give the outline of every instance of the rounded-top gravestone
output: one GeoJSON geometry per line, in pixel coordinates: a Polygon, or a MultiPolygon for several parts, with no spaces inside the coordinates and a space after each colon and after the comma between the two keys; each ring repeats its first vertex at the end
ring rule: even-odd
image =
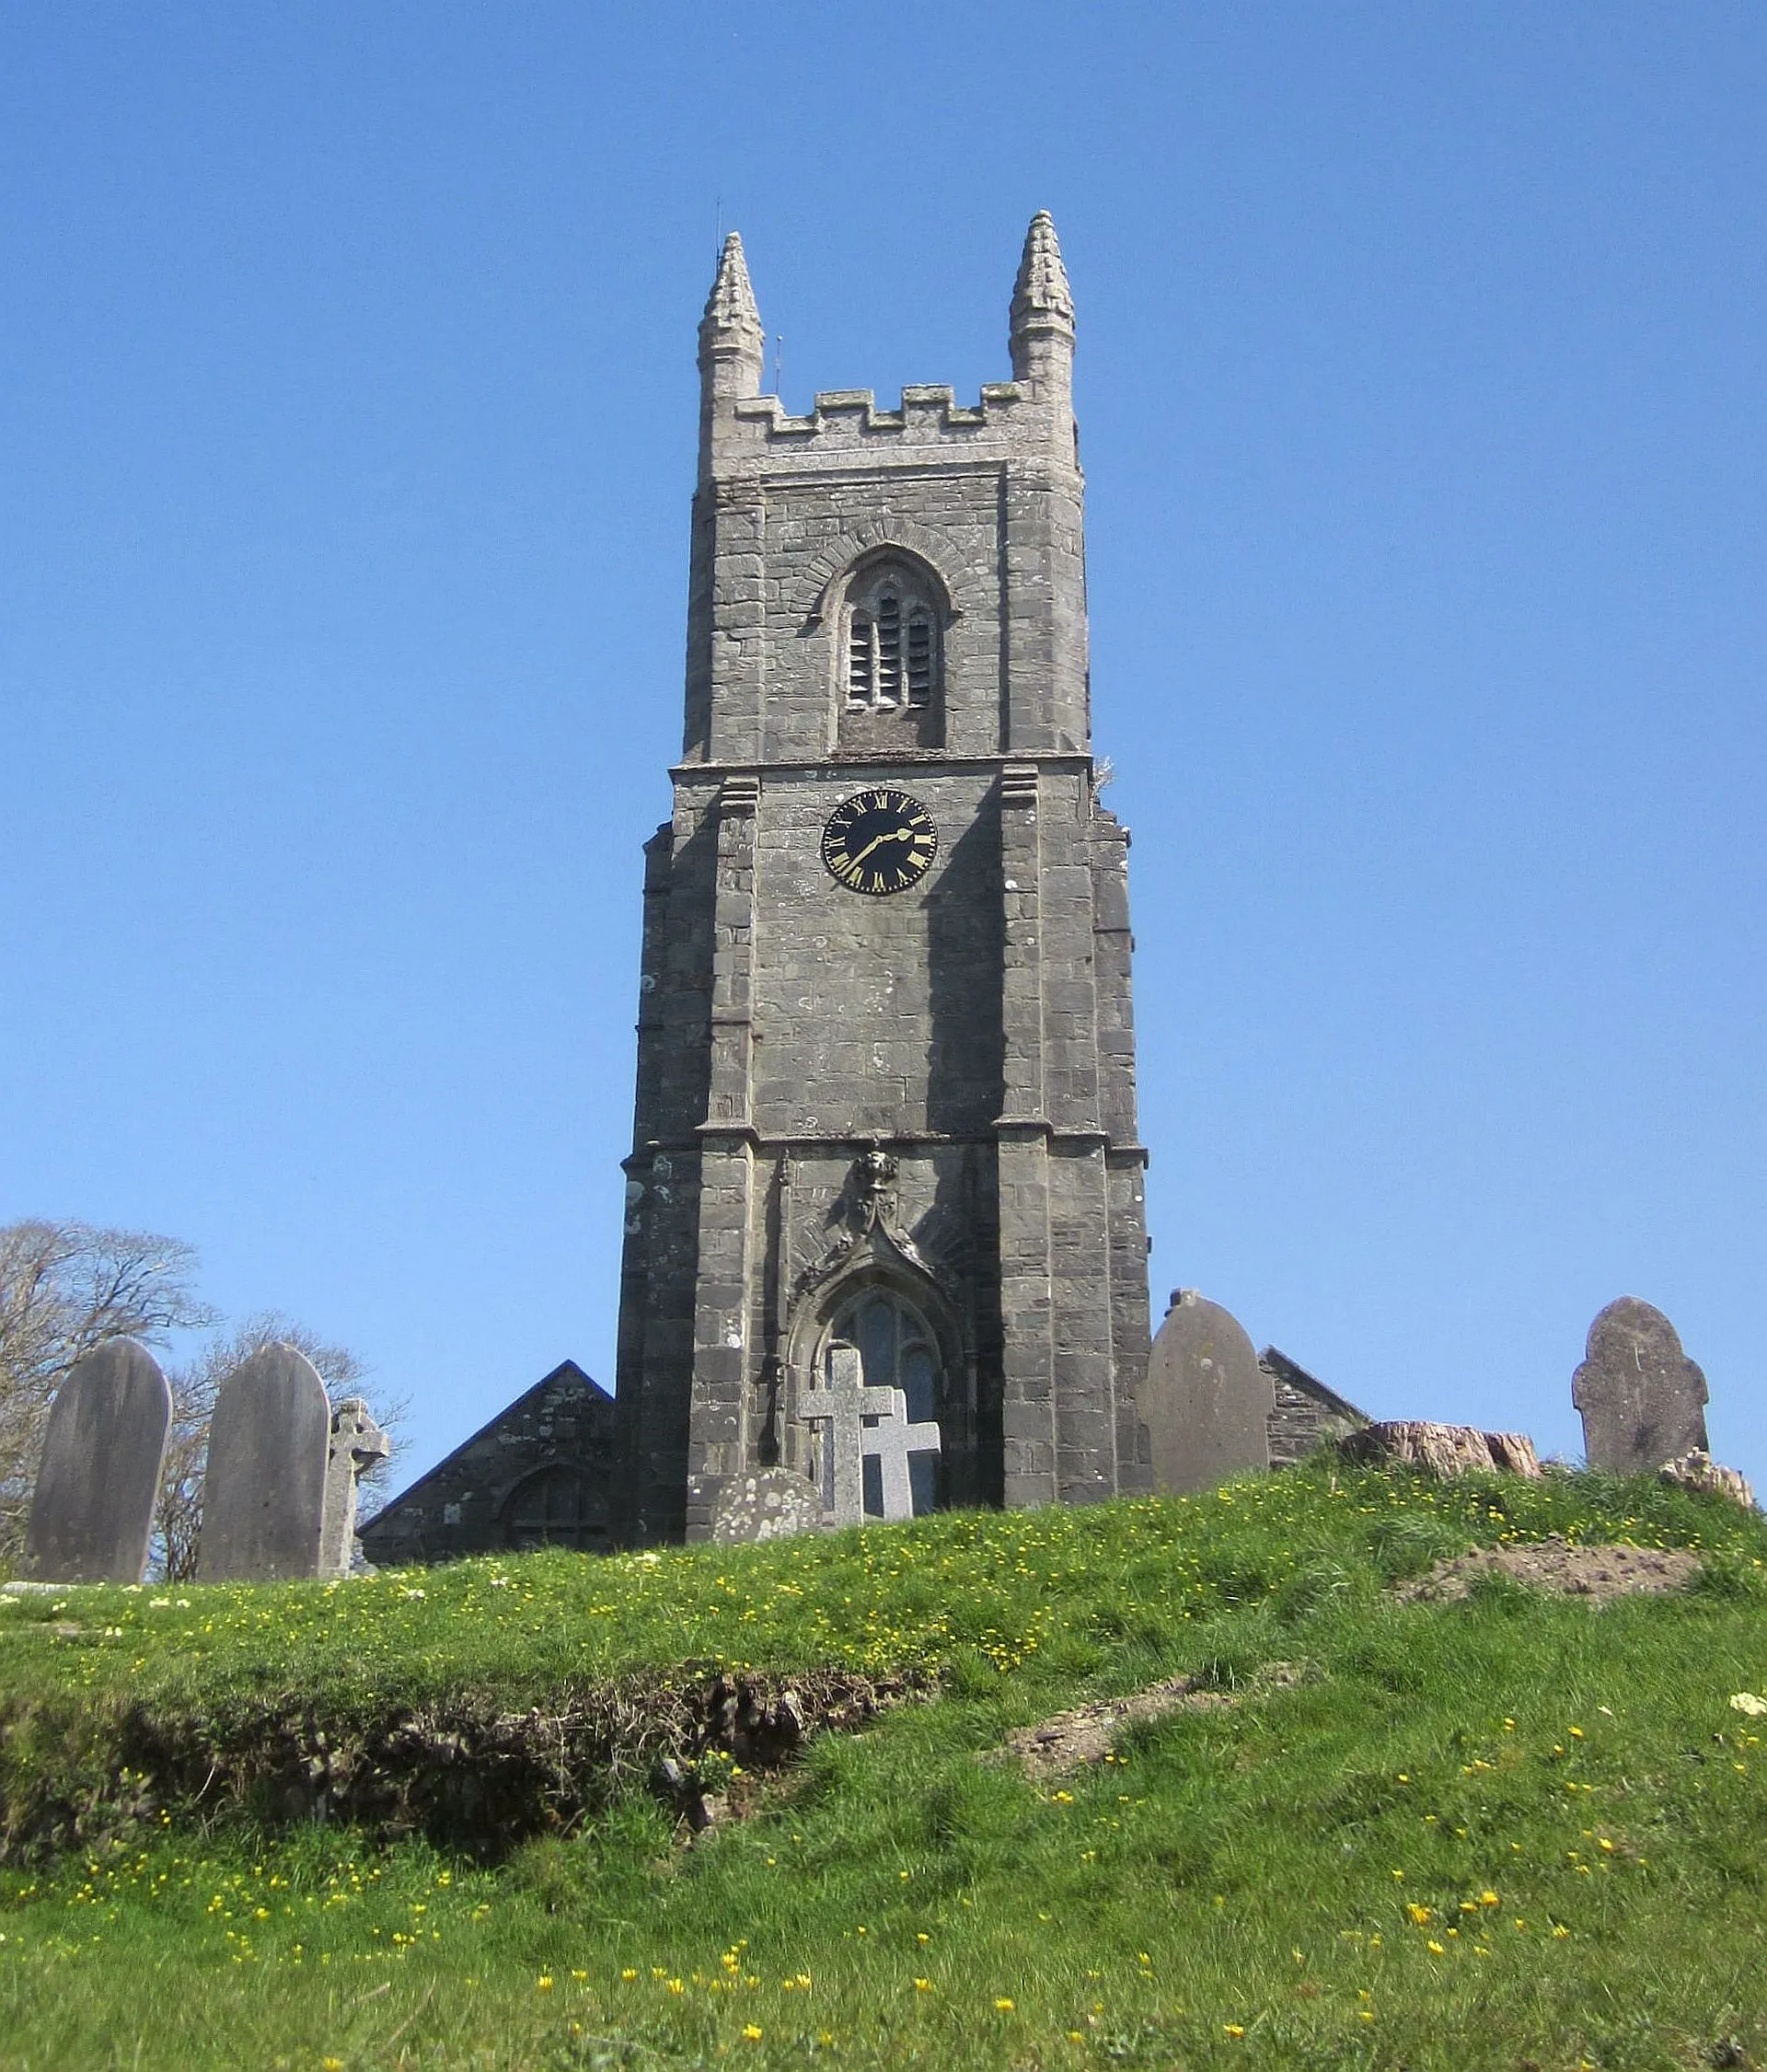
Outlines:
{"type": "Polygon", "coordinates": [[[153,1355],[133,1339],[112,1339],[81,1360],[64,1380],[52,1406],[29,1522],[24,1568],[27,1575],[43,1581],[140,1581],[144,1574],[172,1410],[170,1390],[153,1355]]]}
{"type": "Polygon", "coordinates": [[[199,1576],[202,1581],[267,1580],[316,1576],[319,1569],[331,1412],[323,1384],[312,1364],[293,1346],[276,1344],[261,1348],[230,1373],[221,1385],[212,1422],[199,1551],[199,1576]]]}
{"type": "Polygon", "coordinates": [[[1604,1307],[1589,1327],[1586,1358],[1573,1377],[1572,1398],[1583,1419],[1586,1456],[1590,1467],[1621,1474],[1648,1473],[1693,1450],[1708,1450],[1704,1408],[1709,1395],[1702,1369],[1685,1355],[1674,1326],[1661,1312],[1638,1298],[1623,1297],[1604,1307]]]}
{"type": "Polygon", "coordinates": [[[1237,1474],[1270,1465],[1269,1421],[1276,1404],[1273,1380],[1260,1364],[1250,1337],[1230,1313],[1191,1290],[1178,1291],[1154,1341],[1137,1406],[1156,1489],[1179,1494],[1207,1489],[1237,1474]]]}

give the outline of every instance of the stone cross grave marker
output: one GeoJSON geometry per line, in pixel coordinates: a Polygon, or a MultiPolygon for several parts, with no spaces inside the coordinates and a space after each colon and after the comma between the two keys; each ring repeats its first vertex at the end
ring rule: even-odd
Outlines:
{"type": "Polygon", "coordinates": [[[323,1385],[312,1364],[294,1347],[276,1343],[261,1348],[230,1373],[221,1385],[212,1423],[199,1553],[199,1575],[202,1581],[267,1580],[318,1574],[332,1415],[323,1385]]]}
{"type": "Polygon", "coordinates": [[[1228,1311],[1192,1290],[1178,1291],[1153,1343],[1146,1376],[1137,1397],[1138,1422],[1145,1432],[1155,1489],[1180,1494],[1207,1489],[1239,1473],[1270,1466],[1269,1425],[1275,1406],[1275,1386],[1242,1327],[1228,1311]]]}
{"type": "Polygon", "coordinates": [[[1692,1450],[1708,1450],[1704,1410],[1709,1393],[1702,1369],[1685,1356],[1675,1327],[1662,1313],[1638,1298],[1622,1297],[1602,1309],[1589,1327],[1586,1358],[1573,1377],[1572,1398],[1583,1419],[1586,1454],[1590,1467],[1621,1474],[1649,1473],[1692,1450]]]}
{"type": "Polygon", "coordinates": [[[879,1458],[884,1520],[891,1522],[910,1519],[915,1515],[910,1470],[910,1456],[940,1453],[942,1444],[937,1422],[909,1423],[906,1393],[896,1388],[882,1391],[891,1399],[889,1411],[861,1433],[862,1456],[879,1458]]]}
{"type": "Polygon", "coordinates": [[[363,1398],[343,1398],[332,1410],[326,1476],[318,1573],[328,1577],[347,1575],[352,1568],[359,1477],[376,1463],[390,1457],[391,1439],[376,1423],[363,1398]]]}
{"type": "Polygon", "coordinates": [[[903,1390],[863,1385],[860,1356],[855,1349],[837,1345],[830,1349],[827,1377],[823,1386],[804,1392],[801,1412],[807,1421],[822,1425],[824,1510],[827,1519],[837,1526],[864,1522],[863,1463],[869,1456],[879,1459],[884,1518],[891,1522],[914,1516],[909,1457],[941,1451],[941,1440],[937,1423],[909,1423],[903,1390]]]}
{"type": "Polygon", "coordinates": [[[887,1417],[893,1409],[894,1390],[864,1386],[858,1349],[838,1344],[830,1349],[824,1384],[804,1392],[800,1411],[805,1420],[821,1426],[824,1511],[836,1526],[861,1523],[864,1520],[863,1482],[864,1417],[887,1417]]]}
{"type": "Polygon", "coordinates": [[[97,1581],[139,1582],[144,1574],[172,1410],[170,1390],[153,1355],[133,1339],[110,1340],[79,1361],[64,1380],[52,1406],[29,1518],[24,1566],[27,1576],[52,1582],[97,1581]]]}

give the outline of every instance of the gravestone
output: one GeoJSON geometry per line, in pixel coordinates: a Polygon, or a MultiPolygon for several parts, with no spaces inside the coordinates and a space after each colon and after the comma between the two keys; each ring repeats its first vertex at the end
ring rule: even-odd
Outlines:
{"type": "Polygon", "coordinates": [[[325,1577],[348,1575],[352,1568],[357,1506],[357,1486],[360,1476],[390,1455],[391,1441],[374,1419],[364,1400],[352,1397],[341,1400],[332,1411],[325,1487],[318,1573],[325,1577]]]}
{"type": "Polygon", "coordinates": [[[48,1582],[100,1581],[140,1582],[144,1569],[172,1410],[170,1389],[152,1355],[135,1340],[119,1338],[104,1344],[78,1362],[63,1382],[52,1407],[29,1518],[24,1565],[27,1574],[48,1582]]]}
{"type": "Polygon", "coordinates": [[[895,1390],[863,1385],[860,1354],[855,1348],[837,1344],[830,1349],[824,1384],[803,1392],[800,1412],[806,1421],[821,1426],[823,1502],[826,1518],[837,1527],[864,1522],[863,1484],[864,1418],[890,1416],[895,1390]]]}
{"type": "Polygon", "coordinates": [[[278,1343],[261,1348],[230,1373],[220,1387],[211,1429],[199,1555],[199,1576],[204,1582],[261,1580],[316,1576],[319,1571],[331,1418],[324,1386],[311,1363],[294,1347],[278,1343]]]}
{"type": "Polygon", "coordinates": [[[1229,1312],[1192,1290],[1178,1291],[1153,1342],[1146,1375],[1138,1395],[1137,1411],[1155,1490],[1179,1494],[1207,1489],[1235,1475],[1270,1466],[1269,1426],[1275,1405],[1274,1384],[1243,1329],[1229,1312]]]}
{"type": "Polygon", "coordinates": [[[776,1465],[757,1470],[724,1486],[710,1535],[718,1543],[750,1543],[822,1530],[826,1522],[820,1488],[799,1471],[776,1465]]]}
{"type": "Polygon", "coordinates": [[[1692,1451],[1708,1449],[1704,1410],[1709,1393],[1702,1370],[1685,1356],[1674,1326],[1661,1312],[1637,1298],[1623,1297],[1604,1307],[1589,1328],[1586,1358],[1573,1375],[1572,1396],[1584,1422],[1586,1457],[1590,1467],[1621,1474],[1647,1473],[1692,1451]]]}
{"type": "Polygon", "coordinates": [[[882,1517],[888,1522],[910,1519],[915,1515],[910,1464],[911,1456],[937,1454],[942,1446],[940,1429],[936,1422],[909,1422],[906,1392],[893,1388],[881,1391],[890,1399],[888,1409],[861,1431],[861,1457],[878,1459],[882,1517]]]}

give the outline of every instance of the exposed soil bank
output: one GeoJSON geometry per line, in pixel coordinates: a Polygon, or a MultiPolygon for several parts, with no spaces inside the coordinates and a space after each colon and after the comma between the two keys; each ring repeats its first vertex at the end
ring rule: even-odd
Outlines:
{"type": "Polygon", "coordinates": [[[1,1719],[10,1788],[0,1800],[0,1860],[17,1860],[93,1845],[163,1813],[195,1821],[242,1812],[272,1826],[305,1820],[348,1822],[384,1840],[416,1834],[493,1859],[538,1834],[569,1832],[625,1786],[648,1785],[694,1826],[703,1825],[734,1764],[746,1770],[779,1769],[817,1732],[855,1730],[894,1705],[933,1694],[930,1679],[823,1670],[791,1677],[686,1671],[560,1692],[552,1705],[511,1713],[480,1693],[352,1716],[328,1711],[288,1694],[203,1713],[169,1715],[133,1705],[111,1718],[50,1719],[40,1711],[1,1719]]]}

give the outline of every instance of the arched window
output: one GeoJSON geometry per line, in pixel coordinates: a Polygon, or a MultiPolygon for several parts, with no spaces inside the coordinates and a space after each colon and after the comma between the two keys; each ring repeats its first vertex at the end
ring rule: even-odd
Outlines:
{"type": "Polygon", "coordinates": [[[606,1546],[609,1534],[606,1499],[593,1492],[582,1470],[566,1463],[553,1463],[536,1470],[516,1486],[503,1506],[504,1542],[512,1549],[529,1549],[549,1544],[594,1551],[606,1546]]]}
{"type": "Polygon", "coordinates": [[[847,619],[845,690],[849,710],[884,712],[930,708],[940,693],[939,617],[925,579],[905,566],[891,563],[864,572],[849,592],[847,619]]]}
{"type": "MultiPolygon", "coordinates": [[[[893,1290],[871,1288],[837,1314],[828,1337],[859,1350],[864,1385],[895,1388],[904,1393],[909,1422],[938,1421],[941,1405],[941,1360],[934,1335],[917,1309],[893,1290]]],[[[939,1479],[939,1457],[926,1454],[910,1457],[909,1471],[916,1515],[937,1508],[939,1479]]],[[[869,1456],[864,1463],[864,1504],[869,1515],[883,1516],[882,1483],[877,1459],[869,1456]]]]}

